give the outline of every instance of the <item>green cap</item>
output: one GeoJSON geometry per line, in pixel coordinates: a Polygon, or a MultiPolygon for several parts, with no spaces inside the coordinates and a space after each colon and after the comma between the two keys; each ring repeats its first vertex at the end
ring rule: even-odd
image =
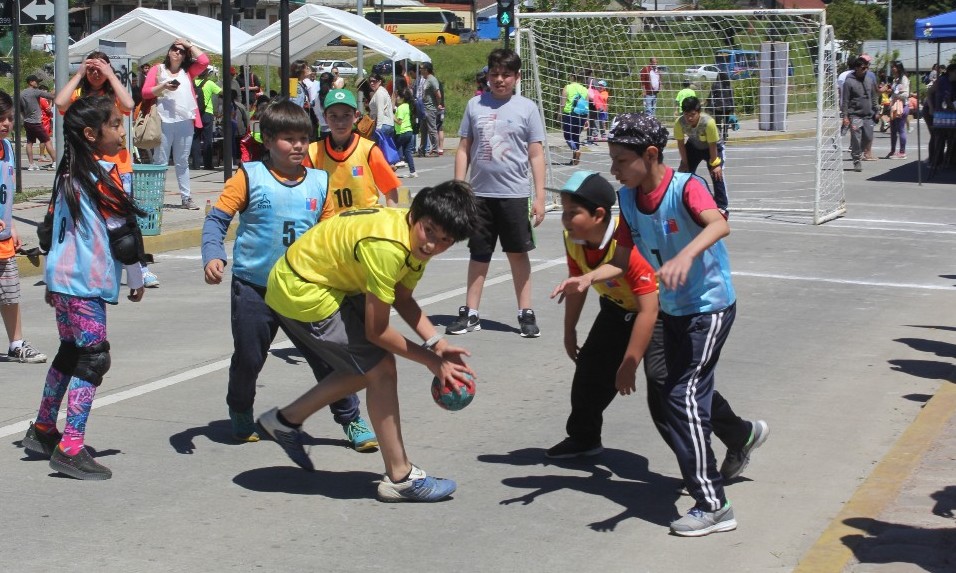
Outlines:
{"type": "Polygon", "coordinates": [[[354,109],[357,109],[357,105],[355,97],[349,90],[341,89],[335,89],[328,92],[323,103],[323,108],[327,109],[333,105],[342,104],[346,105],[354,109]]]}

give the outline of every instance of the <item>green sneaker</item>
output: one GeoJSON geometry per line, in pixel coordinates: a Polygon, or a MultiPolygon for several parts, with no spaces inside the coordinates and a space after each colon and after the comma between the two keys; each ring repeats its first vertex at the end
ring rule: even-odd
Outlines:
{"type": "Polygon", "coordinates": [[[343,429],[350,442],[351,447],[358,452],[363,452],[372,450],[378,447],[378,442],[374,433],[368,426],[364,419],[360,415],[350,423],[343,425],[343,429]]]}
{"type": "Polygon", "coordinates": [[[256,442],[260,440],[252,408],[246,411],[238,412],[230,408],[229,413],[232,426],[233,438],[240,442],[256,442]]]}

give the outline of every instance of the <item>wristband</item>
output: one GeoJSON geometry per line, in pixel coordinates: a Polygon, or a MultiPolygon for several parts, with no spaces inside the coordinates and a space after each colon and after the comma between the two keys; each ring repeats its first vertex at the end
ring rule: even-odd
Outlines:
{"type": "Polygon", "coordinates": [[[439,342],[444,338],[444,335],[439,333],[434,335],[422,344],[422,348],[426,350],[432,350],[437,344],[439,342]]]}
{"type": "Polygon", "coordinates": [[[719,157],[714,160],[715,161],[709,162],[709,166],[715,168],[721,165],[723,161],[719,157]]]}

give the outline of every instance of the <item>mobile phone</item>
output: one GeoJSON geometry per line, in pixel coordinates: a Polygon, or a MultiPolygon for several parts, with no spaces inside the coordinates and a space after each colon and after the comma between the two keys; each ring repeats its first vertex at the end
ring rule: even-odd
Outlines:
{"type": "Polygon", "coordinates": [[[169,82],[172,84],[177,87],[181,84],[180,83],[178,79],[174,79],[169,82]]]}

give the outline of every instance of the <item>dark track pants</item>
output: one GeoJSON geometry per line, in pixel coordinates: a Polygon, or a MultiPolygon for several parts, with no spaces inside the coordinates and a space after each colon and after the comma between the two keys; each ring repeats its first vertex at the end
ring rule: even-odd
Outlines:
{"type": "MultiPolygon", "coordinates": [[[[675,452],[686,487],[696,502],[696,507],[705,511],[715,511],[723,506],[726,500],[723,489],[723,481],[718,469],[710,441],[713,429],[714,407],[730,408],[724,400],[714,401],[714,372],[722,347],[728,336],[735,316],[735,304],[725,309],[716,313],[685,316],[663,315],[664,348],[668,374],[665,390],[665,417],[670,431],[671,445],[675,452]]],[[[738,437],[734,446],[738,447],[742,445],[738,437]]]]}
{"type": "MultiPolygon", "coordinates": [[[[229,370],[227,404],[234,411],[246,411],[253,407],[258,376],[268,355],[268,351],[280,325],[279,319],[264,301],[265,289],[234,277],[231,284],[231,316],[234,350],[229,370]]],[[[355,393],[329,405],[335,421],[342,425],[347,424],[359,416],[359,399],[355,393]]],[[[318,383],[332,371],[325,363],[304,353],[306,357],[318,383]]]]}

